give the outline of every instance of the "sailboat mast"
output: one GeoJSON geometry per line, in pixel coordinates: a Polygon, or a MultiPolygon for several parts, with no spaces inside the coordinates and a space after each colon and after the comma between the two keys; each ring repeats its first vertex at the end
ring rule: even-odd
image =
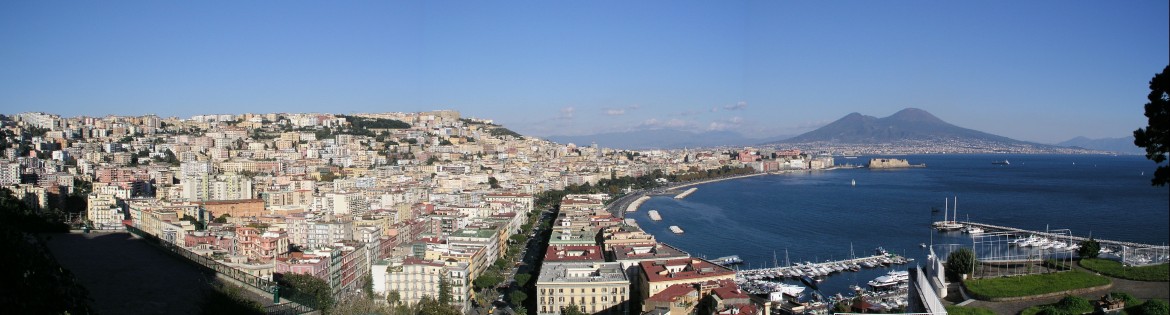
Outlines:
{"type": "Polygon", "coordinates": [[[949,198],[945,198],[944,207],[944,223],[948,221],[948,216],[950,211],[949,207],[949,203],[950,199],[949,198]]]}
{"type": "Polygon", "coordinates": [[[952,217],[952,219],[956,221],[957,223],[957,196],[955,196],[955,206],[953,209],[954,213],[952,217]]]}

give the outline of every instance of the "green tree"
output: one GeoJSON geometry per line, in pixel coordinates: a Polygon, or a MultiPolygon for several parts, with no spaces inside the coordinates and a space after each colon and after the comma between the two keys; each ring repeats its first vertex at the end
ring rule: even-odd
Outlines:
{"type": "Polygon", "coordinates": [[[400,293],[396,290],[389,290],[387,293],[386,297],[387,303],[391,305],[391,306],[395,306],[401,302],[401,297],[400,293]]]}
{"type": "Polygon", "coordinates": [[[488,180],[489,186],[494,189],[502,188],[500,187],[498,180],[494,177],[489,177],[488,180]]]}
{"type": "Polygon", "coordinates": [[[1134,145],[1146,148],[1146,157],[1159,165],[1155,171],[1151,183],[1156,186],[1163,186],[1170,182],[1170,165],[1161,165],[1170,153],[1170,64],[1164,68],[1162,72],[1154,76],[1149,83],[1150,92],[1147,97],[1149,102],[1144,105],[1145,115],[1148,119],[1148,124],[1146,128],[1140,128],[1134,131],[1134,145]]]}
{"type": "Polygon", "coordinates": [[[522,304],[528,297],[526,293],[522,291],[518,290],[517,290],[510,292],[509,297],[512,303],[512,305],[522,305],[522,304]]]}
{"type": "Polygon", "coordinates": [[[525,307],[518,305],[514,307],[515,313],[521,315],[527,315],[528,313],[527,309],[525,307]]]}
{"type": "Polygon", "coordinates": [[[1095,240],[1091,238],[1081,242],[1078,251],[1078,255],[1082,258],[1095,258],[1099,256],[1100,246],[1099,242],[1095,240]]]}
{"type": "Polygon", "coordinates": [[[961,248],[948,254],[944,268],[946,276],[950,281],[962,281],[962,274],[968,274],[973,272],[973,268],[976,262],[975,254],[970,248],[961,248]]]}
{"type": "Polygon", "coordinates": [[[287,273],[281,274],[278,278],[278,283],[281,287],[280,291],[282,296],[286,296],[290,299],[327,312],[335,303],[332,293],[331,287],[323,280],[307,274],[301,274],[287,273]]]}
{"type": "Polygon", "coordinates": [[[564,315],[586,315],[588,314],[581,310],[582,307],[575,304],[571,304],[567,306],[566,306],[561,309],[561,314],[564,315]]]}
{"type": "Polygon", "coordinates": [[[1170,305],[1165,301],[1158,299],[1150,299],[1136,308],[1141,314],[1145,314],[1149,315],[1158,314],[1164,315],[1170,313],[1170,305]]]}
{"type": "Polygon", "coordinates": [[[367,299],[373,299],[374,295],[373,288],[373,281],[371,273],[365,273],[363,279],[364,283],[363,288],[363,292],[367,299]]]}
{"type": "Polygon", "coordinates": [[[531,279],[531,275],[526,273],[519,273],[515,275],[515,277],[516,281],[519,286],[525,286],[527,282],[531,279]]]}
{"type": "Polygon", "coordinates": [[[442,305],[447,306],[453,306],[453,297],[451,285],[450,281],[446,275],[442,275],[440,278],[439,290],[438,297],[437,301],[442,305]]]}
{"type": "Polygon", "coordinates": [[[502,282],[502,278],[496,271],[492,271],[485,272],[474,280],[473,283],[477,289],[482,289],[495,287],[497,285],[502,282]]]}
{"type": "Polygon", "coordinates": [[[461,313],[457,309],[449,305],[444,305],[435,299],[429,296],[425,296],[418,302],[418,315],[458,315],[461,313]]]}

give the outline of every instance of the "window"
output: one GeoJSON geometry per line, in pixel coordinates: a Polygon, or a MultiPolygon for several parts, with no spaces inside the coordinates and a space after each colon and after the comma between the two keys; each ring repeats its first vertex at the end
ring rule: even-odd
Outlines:
{"type": "Polygon", "coordinates": [[[558,288],[558,293],[563,293],[563,288],[559,289],[558,288]]]}

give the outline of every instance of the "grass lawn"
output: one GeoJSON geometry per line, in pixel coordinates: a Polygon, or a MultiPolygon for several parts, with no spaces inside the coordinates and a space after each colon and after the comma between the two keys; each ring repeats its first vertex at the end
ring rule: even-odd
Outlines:
{"type": "Polygon", "coordinates": [[[964,284],[970,292],[984,298],[1000,298],[1029,296],[1104,285],[1111,283],[1108,278],[1081,271],[1067,271],[1063,272],[1011,277],[966,280],[964,284]]]}
{"type": "Polygon", "coordinates": [[[1032,315],[1044,313],[1051,314],[1086,314],[1094,311],[1094,307],[1091,301],[1080,297],[1072,296],[1067,296],[1056,303],[1033,306],[1021,311],[1019,315],[1032,315]]]}
{"type": "Polygon", "coordinates": [[[1082,259],[1079,264],[1086,269],[1092,270],[1103,275],[1117,278],[1141,281],[1170,281],[1170,264],[1163,264],[1150,266],[1136,267],[1128,267],[1116,261],[1105,259],[1082,259]]]}
{"type": "Polygon", "coordinates": [[[948,314],[957,315],[993,315],[995,314],[992,310],[988,309],[975,307],[953,306],[946,306],[946,310],[948,314]]]}

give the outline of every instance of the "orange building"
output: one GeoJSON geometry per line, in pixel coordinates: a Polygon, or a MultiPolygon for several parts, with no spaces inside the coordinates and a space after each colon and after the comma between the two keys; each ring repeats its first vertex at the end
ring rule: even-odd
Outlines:
{"type": "Polygon", "coordinates": [[[247,199],[243,200],[209,201],[196,203],[201,206],[213,216],[218,217],[227,214],[234,218],[247,217],[257,217],[266,214],[265,209],[265,204],[263,199],[247,199]]]}

